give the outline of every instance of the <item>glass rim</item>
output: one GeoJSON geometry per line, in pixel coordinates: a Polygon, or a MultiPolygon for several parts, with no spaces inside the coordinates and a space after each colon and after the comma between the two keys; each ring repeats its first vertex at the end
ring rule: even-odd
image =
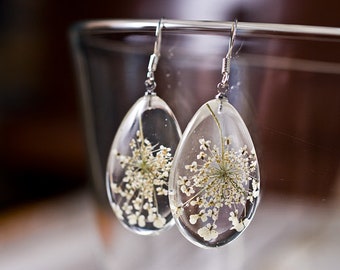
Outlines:
{"type": "MultiPolygon", "coordinates": [[[[244,37],[280,38],[289,39],[314,40],[340,42],[340,28],[336,27],[316,26],[289,24],[266,23],[248,22],[237,22],[237,36],[244,37]]],[[[99,19],[95,20],[80,21],[73,24],[70,29],[71,34],[107,34],[121,32],[154,32],[160,20],[149,19],[99,19]]],[[[225,35],[230,33],[233,21],[210,21],[162,19],[163,28],[162,32],[185,33],[210,33],[217,35],[225,35]]]]}

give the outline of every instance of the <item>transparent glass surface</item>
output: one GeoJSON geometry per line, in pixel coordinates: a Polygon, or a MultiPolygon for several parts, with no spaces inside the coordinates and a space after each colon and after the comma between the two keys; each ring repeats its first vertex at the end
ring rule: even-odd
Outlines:
{"type": "Polygon", "coordinates": [[[169,184],[169,199],[174,218],[182,234],[190,241],[200,247],[211,248],[225,245],[236,238],[246,229],[253,217],[259,197],[260,185],[259,167],[254,146],[250,135],[242,119],[237,112],[229,103],[226,98],[216,98],[204,104],[195,114],[185,130],[182,139],[177,148],[171,170],[169,184]]]}
{"type": "MultiPolygon", "coordinates": [[[[88,147],[91,181],[100,225],[98,229],[102,238],[103,247],[101,261],[109,269],[249,269],[250,264],[252,269],[337,269],[340,237],[337,232],[340,227],[340,90],[340,30],[335,28],[248,24],[239,21],[232,64],[230,103],[237,109],[248,128],[256,148],[261,177],[261,200],[251,223],[240,237],[219,249],[207,250],[198,248],[184,238],[175,227],[154,238],[135,235],[120,226],[110,208],[105,187],[105,172],[111,144],[121,121],[131,106],[143,95],[149,57],[153,50],[156,21],[127,21],[100,21],[79,23],[70,31],[76,71],[79,83],[79,99],[81,104],[88,147]]],[[[188,22],[167,20],[163,32],[161,56],[156,73],[157,94],[171,107],[183,131],[198,108],[217,94],[216,85],[221,80],[220,67],[228,46],[228,27],[231,23],[188,22]]]]}
{"type": "Polygon", "coordinates": [[[108,196],[111,206],[120,222],[126,227],[132,231],[144,235],[156,234],[172,225],[173,225],[169,204],[168,195],[168,185],[169,175],[175,151],[181,136],[181,132],[176,119],[167,104],[155,94],[147,94],[140,98],[131,108],[122,121],[115,136],[110,152],[107,165],[106,176],[108,196]]]}

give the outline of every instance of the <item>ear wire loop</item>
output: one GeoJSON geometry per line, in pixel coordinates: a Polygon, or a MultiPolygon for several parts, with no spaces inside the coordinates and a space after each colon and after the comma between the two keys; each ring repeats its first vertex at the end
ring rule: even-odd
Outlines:
{"type": "Polygon", "coordinates": [[[221,68],[222,79],[220,83],[218,83],[217,88],[218,93],[217,98],[222,98],[226,97],[227,92],[229,89],[229,84],[230,70],[232,54],[233,49],[234,45],[234,41],[236,36],[237,25],[237,21],[236,18],[231,27],[230,34],[230,38],[228,47],[228,51],[222,62],[222,70],[221,68]]]}
{"type": "Polygon", "coordinates": [[[147,95],[154,94],[154,89],[156,88],[156,84],[154,76],[154,72],[156,71],[158,62],[160,58],[161,54],[160,55],[161,45],[162,34],[163,22],[163,18],[161,18],[158,23],[155,33],[156,38],[154,46],[154,51],[152,55],[150,55],[150,57],[148,67],[147,78],[145,82],[146,90],[145,94],[147,95]]]}

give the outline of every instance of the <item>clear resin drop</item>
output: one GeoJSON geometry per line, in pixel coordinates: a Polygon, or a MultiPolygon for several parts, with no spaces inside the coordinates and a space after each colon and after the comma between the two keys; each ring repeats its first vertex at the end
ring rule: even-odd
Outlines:
{"type": "Polygon", "coordinates": [[[169,190],[169,197],[171,209],[175,220],[182,234],[195,245],[206,248],[222,246],[233,240],[243,232],[250,222],[254,214],[259,200],[260,182],[259,168],[253,143],[247,128],[237,111],[225,98],[211,100],[204,104],[196,113],[188,125],[178,146],[174,159],[170,175],[169,190]]]}
{"type": "Polygon", "coordinates": [[[107,166],[107,190],[111,206],[120,222],[127,228],[136,233],[145,235],[156,234],[174,224],[169,205],[168,196],[168,182],[170,170],[176,148],[181,136],[181,132],[176,119],[171,110],[166,103],[155,94],[147,94],[138,100],[129,111],[123,120],[116,134],[111,148],[107,166]]]}

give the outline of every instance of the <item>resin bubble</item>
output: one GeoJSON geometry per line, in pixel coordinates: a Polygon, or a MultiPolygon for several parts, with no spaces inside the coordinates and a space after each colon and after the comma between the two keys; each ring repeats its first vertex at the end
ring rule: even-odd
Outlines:
{"type": "Polygon", "coordinates": [[[111,148],[107,166],[106,182],[108,195],[111,206],[120,222],[127,228],[136,233],[145,235],[156,234],[174,224],[169,205],[168,196],[168,182],[170,170],[176,148],[181,136],[181,132],[176,119],[168,105],[160,98],[154,94],[147,94],[136,101],[123,120],[116,134],[111,148]]]}
{"type": "Polygon", "coordinates": [[[174,159],[170,175],[169,190],[169,197],[171,209],[175,220],[182,234],[195,245],[205,248],[222,246],[233,240],[243,232],[250,222],[253,216],[259,200],[260,178],[258,162],[253,143],[247,128],[237,111],[225,98],[211,100],[204,104],[196,113],[188,125],[178,146],[174,159]]]}

